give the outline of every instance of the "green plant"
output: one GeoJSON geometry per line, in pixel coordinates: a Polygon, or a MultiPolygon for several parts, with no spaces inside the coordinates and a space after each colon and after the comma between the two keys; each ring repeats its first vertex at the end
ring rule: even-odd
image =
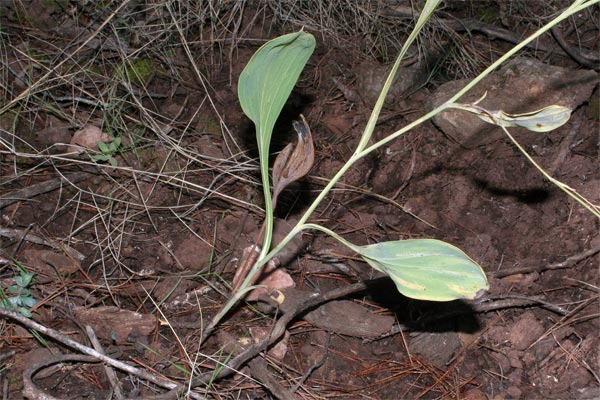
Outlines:
{"type": "MultiPolygon", "coordinates": [[[[475,113],[486,121],[500,126],[508,134],[506,127],[523,126],[536,131],[546,131],[560,126],[568,120],[571,110],[558,106],[552,106],[526,114],[512,115],[497,111],[489,111],[480,106],[455,103],[458,99],[494,69],[535,38],[569,16],[598,1],[577,1],[547,25],[502,57],[468,85],[445,103],[403,128],[374,143],[370,143],[383,103],[400,63],[418,34],[441,0],[428,0],[419,16],[416,25],[403,47],[385,83],[354,153],[323,189],[284,239],[271,248],[273,212],[277,197],[285,185],[305,174],[312,164],[312,139],[306,122],[293,124],[299,136],[298,144],[292,153],[290,145],[279,155],[273,167],[273,186],[269,183],[268,164],[269,146],[275,121],[315,46],[313,35],[301,31],[276,38],[262,46],[253,56],[239,78],[238,93],[242,109],[255,124],[265,204],[265,220],[258,241],[262,239],[262,247],[258,253],[241,264],[247,273],[234,288],[232,295],[213,319],[205,331],[203,338],[207,337],[222,318],[248,292],[264,265],[272,258],[296,235],[306,229],[318,230],[333,237],[357,253],[374,268],[389,275],[401,293],[412,298],[434,301],[447,301],[462,298],[474,298],[489,287],[485,274],[480,266],[459,249],[442,241],[430,239],[399,240],[363,246],[354,245],[325,227],[307,222],[313,212],[346,171],[358,160],[448,108],[458,108],[475,113]],[[287,177],[287,183],[281,180],[282,175],[287,177]]],[[[569,195],[574,196],[572,192],[565,190],[569,195]]]]}
{"type": "Polygon", "coordinates": [[[100,141],[98,143],[98,149],[100,150],[100,154],[96,154],[91,158],[96,162],[109,162],[113,166],[117,166],[118,163],[114,156],[116,154],[120,151],[121,141],[121,137],[116,137],[111,141],[107,143],[100,141]]]}
{"type": "Polygon", "coordinates": [[[16,310],[24,316],[30,318],[32,315],[29,309],[37,304],[37,300],[33,296],[29,288],[34,278],[34,274],[29,272],[17,263],[16,265],[19,271],[19,275],[14,276],[15,283],[6,288],[7,295],[1,287],[0,290],[0,307],[16,310]]]}

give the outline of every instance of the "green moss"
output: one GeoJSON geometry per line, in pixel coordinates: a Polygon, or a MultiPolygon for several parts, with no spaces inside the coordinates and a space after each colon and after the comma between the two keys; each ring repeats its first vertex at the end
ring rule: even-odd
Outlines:
{"type": "Polygon", "coordinates": [[[132,83],[139,86],[146,87],[152,80],[154,78],[157,66],[154,60],[150,58],[143,58],[132,61],[124,61],[118,64],[114,73],[115,76],[124,80],[128,80],[132,83]]]}
{"type": "Polygon", "coordinates": [[[497,21],[499,17],[497,8],[492,7],[487,7],[480,9],[478,13],[479,15],[479,19],[480,21],[488,24],[492,24],[497,21]]]}

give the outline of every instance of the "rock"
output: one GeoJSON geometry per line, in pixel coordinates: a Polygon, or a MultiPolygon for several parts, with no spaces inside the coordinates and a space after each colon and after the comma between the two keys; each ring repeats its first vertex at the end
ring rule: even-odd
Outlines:
{"type": "Polygon", "coordinates": [[[57,122],[40,130],[36,132],[37,139],[42,145],[52,146],[53,150],[58,151],[65,151],[67,147],[66,144],[70,142],[71,138],[71,134],[69,131],[69,124],[57,120],[57,122]]]}
{"type": "Polygon", "coordinates": [[[207,267],[210,261],[213,250],[212,246],[205,241],[195,236],[191,236],[178,245],[174,253],[177,260],[183,267],[184,269],[188,269],[196,271],[207,267]]]}
{"type": "Polygon", "coordinates": [[[109,142],[111,139],[109,135],[101,130],[99,127],[93,125],[89,125],[75,132],[70,141],[70,144],[67,149],[68,152],[79,152],[88,149],[98,151],[98,142],[109,142]]]}
{"type": "MultiPolygon", "coordinates": [[[[382,88],[393,65],[385,65],[373,62],[366,62],[357,66],[357,74],[356,82],[358,94],[366,104],[370,107],[374,106],[378,98],[382,88]]],[[[389,104],[397,100],[399,96],[410,91],[418,87],[426,82],[428,77],[427,62],[418,62],[408,66],[401,66],[398,70],[392,84],[386,97],[386,104],[389,104]]]]}
{"type": "MultiPolygon", "coordinates": [[[[374,314],[364,307],[349,300],[340,300],[326,303],[314,310],[305,314],[303,319],[315,326],[324,330],[331,332],[354,337],[369,338],[378,337],[390,331],[395,321],[394,316],[374,314]]],[[[289,288],[279,293],[280,299],[276,299],[270,295],[261,294],[258,307],[264,312],[273,312],[278,305],[279,311],[285,313],[290,311],[295,307],[309,298],[317,295],[317,293],[289,288]]]]}
{"type": "Polygon", "coordinates": [[[112,306],[102,306],[91,308],[79,308],[74,311],[75,317],[79,320],[82,325],[91,325],[98,338],[116,342],[116,344],[123,344],[145,339],[148,336],[157,328],[157,320],[155,316],[151,314],[143,314],[128,310],[122,309],[112,306]]]}
{"type": "Polygon", "coordinates": [[[600,387],[588,387],[584,388],[575,390],[577,391],[576,399],[579,400],[590,400],[599,399],[600,397],[600,387]]]}
{"type": "MultiPolygon", "coordinates": [[[[488,76],[458,101],[462,103],[471,103],[479,99],[487,90],[487,96],[479,105],[489,110],[502,110],[508,113],[518,114],[533,111],[555,104],[575,109],[589,98],[598,80],[598,74],[590,70],[574,70],[545,64],[533,59],[520,58],[507,63],[499,70],[488,76]]],[[[468,148],[490,143],[505,136],[501,129],[485,122],[470,113],[457,110],[449,110],[438,114],[433,120],[434,124],[449,137],[463,146],[468,148]]],[[[431,108],[435,108],[448,99],[467,84],[471,80],[457,80],[442,85],[435,92],[431,102],[431,108]]],[[[523,128],[511,128],[523,131],[523,128]]]]}
{"type": "Polygon", "coordinates": [[[469,390],[462,394],[460,398],[463,400],[487,400],[487,396],[479,389],[478,388],[474,388],[469,390]]]}
{"type": "Polygon", "coordinates": [[[81,265],[79,261],[73,258],[55,252],[50,250],[38,250],[29,248],[25,250],[23,254],[24,260],[38,273],[35,277],[35,283],[47,283],[57,278],[57,274],[63,279],[76,272],[81,269],[81,265]]]}
{"type": "Polygon", "coordinates": [[[417,332],[410,340],[408,346],[411,354],[421,357],[427,362],[439,368],[445,368],[447,364],[457,352],[461,349],[462,345],[457,332],[417,332]]]}
{"type": "Polygon", "coordinates": [[[511,387],[507,388],[506,393],[513,399],[520,399],[521,397],[522,391],[519,387],[515,386],[509,386],[511,387]]]}
{"type": "MultiPolygon", "coordinates": [[[[276,360],[280,362],[283,361],[288,349],[290,335],[289,331],[285,331],[284,337],[268,350],[268,354],[276,360]]],[[[248,328],[250,335],[256,344],[260,342],[271,334],[272,329],[269,327],[256,326],[248,328]]]]}
{"type": "Polygon", "coordinates": [[[295,282],[287,271],[282,267],[279,269],[271,259],[267,264],[262,272],[260,277],[256,284],[257,288],[249,292],[246,298],[249,301],[254,301],[258,300],[261,294],[270,292],[274,290],[283,290],[289,288],[295,287],[295,282]]]}
{"type": "Polygon", "coordinates": [[[510,350],[508,353],[508,357],[510,364],[510,366],[514,368],[521,369],[523,368],[523,363],[521,360],[522,356],[522,352],[514,350],[510,350]]]}

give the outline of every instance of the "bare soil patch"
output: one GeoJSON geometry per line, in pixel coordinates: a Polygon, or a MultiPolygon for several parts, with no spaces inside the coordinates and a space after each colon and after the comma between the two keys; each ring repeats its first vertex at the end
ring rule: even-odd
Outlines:
{"type": "MultiPolygon", "coordinates": [[[[0,320],[0,372],[4,398],[34,398],[44,392],[55,398],[178,398],[169,383],[186,385],[193,377],[213,377],[195,388],[193,398],[376,399],[591,399],[600,397],[598,219],[545,179],[503,135],[468,146],[427,121],[354,166],[313,218],[356,244],[411,238],[436,238],[459,246],[485,269],[491,290],[478,300],[432,303],[406,299],[387,281],[333,239],[318,233],[306,233],[280,254],[281,267],[295,282],[279,309],[268,295],[235,309],[205,344],[198,346],[204,328],[226,299],[243,250],[254,244],[264,218],[254,130],[237,101],[237,76],[258,46],[278,34],[304,28],[317,36],[318,47],[277,124],[272,150],[277,152],[295,138],[290,125],[302,112],[311,126],[316,146],[315,163],[309,175],[286,190],[278,202],[275,240],[281,238],[326,182],[352,154],[369,115],[373,97],[397,51],[393,41],[410,31],[410,19],[404,4],[326,11],[317,26],[314,10],[272,2],[201,5],[190,2],[144,2],[101,8],[95,2],[31,1],[0,5],[1,82],[0,111],[0,284],[6,296],[27,298],[27,292],[18,293],[20,268],[35,275],[28,289],[36,302],[30,319],[67,337],[157,377],[156,381],[100,362],[9,317],[0,320]],[[303,301],[353,285],[357,289],[304,310],[288,322],[280,344],[262,352],[223,378],[217,378],[227,363],[266,336],[303,301]],[[109,145],[117,137],[114,150],[103,151],[98,139],[109,145]]],[[[467,35],[462,28],[432,26],[422,47],[405,67],[375,130],[379,138],[402,128],[430,110],[439,87],[446,82],[473,76],[511,46],[511,40],[533,32],[551,13],[533,4],[515,10],[513,2],[487,1],[464,7],[449,1],[440,18],[483,23],[467,35]]],[[[544,134],[516,130],[516,138],[546,171],[598,205],[600,201],[599,151],[600,133],[597,73],[565,126],[544,134]]],[[[598,28],[590,17],[599,5],[560,28],[566,42],[586,57],[598,52],[598,28]]],[[[572,71],[591,70],[568,55],[550,34],[520,56],[572,71]]],[[[523,91],[515,90],[496,101],[511,103],[523,91]]],[[[558,11],[560,1],[545,6],[558,11]]]]}

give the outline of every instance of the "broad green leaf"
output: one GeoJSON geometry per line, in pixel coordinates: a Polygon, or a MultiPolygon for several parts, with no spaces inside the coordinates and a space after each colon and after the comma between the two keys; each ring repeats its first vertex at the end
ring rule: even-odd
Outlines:
{"type": "MultiPolygon", "coordinates": [[[[20,273],[20,277],[23,279],[16,283],[18,284],[22,287],[27,287],[32,281],[34,277],[34,273],[30,273],[23,270],[20,273]]],[[[15,279],[16,280],[17,276],[15,279]]]]}
{"type": "Polygon", "coordinates": [[[479,265],[458,248],[442,241],[430,239],[411,239],[386,242],[365,246],[352,246],[356,251],[374,268],[389,275],[403,295],[416,299],[434,301],[448,301],[463,298],[474,299],[480,290],[488,290],[489,286],[485,274],[479,265]]]}
{"type": "Polygon", "coordinates": [[[109,151],[110,149],[111,153],[115,153],[118,149],[121,143],[121,137],[118,137],[116,138],[110,142],[109,147],[109,151]]]}
{"type": "Polygon", "coordinates": [[[262,164],[267,162],[272,132],[276,121],[282,109],[308,60],[315,48],[315,39],[311,34],[302,31],[277,37],[262,46],[252,57],[240,75],[238,86],[238,95],[243,112],[255,123],[260,158],[262,164]]]}

